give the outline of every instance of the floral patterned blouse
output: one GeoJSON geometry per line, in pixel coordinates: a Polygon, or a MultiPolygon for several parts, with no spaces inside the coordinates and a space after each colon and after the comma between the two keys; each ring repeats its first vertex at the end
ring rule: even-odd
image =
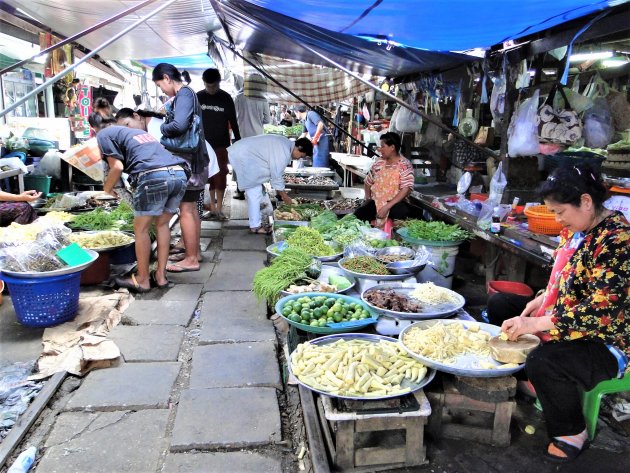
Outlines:
{"type": "MultiPolygon", "coordinates": [[[[557,298],[552,319],[557,329],[550,331],[551,340],[572,340],[581,338],[598,339],[608,345],[614,345],[630,356],[630,279],[630,225],[621,212],[615,212],[585,235],[583,242],[571,257],[562,271],[557,298]]],[[[571,239],[571,233],[564,229],[561,235],[559,249],[571,239]]]]}

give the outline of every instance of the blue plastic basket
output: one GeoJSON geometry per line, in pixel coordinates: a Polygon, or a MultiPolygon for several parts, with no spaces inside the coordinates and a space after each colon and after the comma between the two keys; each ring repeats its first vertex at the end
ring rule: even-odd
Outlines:
{"type": "Polygon", "coordinates": [[[49,327],[63,323],[75,317],[78,312],[81,271],[66,275],[36,278],[15,278],[2,273],[2,278],[5,282],[9,291],[18,321],[28,327],[49,327]]]}

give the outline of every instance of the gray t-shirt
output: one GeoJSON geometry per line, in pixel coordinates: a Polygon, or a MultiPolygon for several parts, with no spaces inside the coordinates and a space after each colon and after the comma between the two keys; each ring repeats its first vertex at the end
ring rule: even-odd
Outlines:
{"type": "Polygon", "coordinates": [[[141,172],[168,166],[182,165],[187,166],[187,161],[179,156],[175,156],[165,149],[155,137],[145,131],[119,126],[110,126],[100,131],[97,135],[97,141],[103,157],[112,157],[121,161],[124,166],[124,172],[132,175],[141,172]]]}

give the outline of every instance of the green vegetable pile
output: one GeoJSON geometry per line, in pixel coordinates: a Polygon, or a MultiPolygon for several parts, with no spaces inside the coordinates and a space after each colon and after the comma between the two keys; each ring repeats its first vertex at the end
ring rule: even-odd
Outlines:
{"type": "Polygon", "coordinates": [[[366,241],[374,248],[384,248],[397,246],[401,246],[401,243],[395,240],[389,239],[371,239],[366,241]]]}
{"type": "Polygon", "coordinates": [[[324,327],[330,323],[337,323],[347,321],[354,321],[366,319],[371,317],[370,312],[357,302],[352,303],[339,298],[320,296],[311,297],[305,296],[303,297],[286,302],[281,309],[282,315],[291,321],[315,327],[324,327]]]}
{"type": "Polygon", "coordinates": [[[343,268],[356,273],[364,274],[385,275],[389,275],[390,273],[383,263],[381,263],[374,258],[367,256],[359,256],[357,257],[349,258],[343,262],[343,268]]]}
{"type": "Polygon", "coordinates": [[[280,296],[280,291],[284,290],[297,281],[308,277],[315,278],[319,275],[316,267],[313,267],[313,257],[295,248],[287,248],[276,258],[272,261],[271,265],[258,271],[255,275],[253,281],[253,291],[258,300],[265,300],[269,305],[273,306],[280,296]]]}
{"type": "Polygon", "coordinates": [[[341,291],[351,286],[352,284],[346,277],[332,274],[334,275],[329,275],[329,283],[337,288],[337,291],[341,291]]]}
{"type": "Polygon", "coordinates": [[[80,214],[69,223],[69,226],[74,229],[79,229],[91,231],[94,230],[116,230],[129,231],[133,232],[133,210],[128,204],[121,202],[119,206],[113,211],[109,211],[99,208],[80,214]]]}
{"type": "Polygon", "coordinates": [[[325,243],[321,234],[316,230],[312,228],[299,226],[286,240],[289,247],[301,250],[309,255],[318,256],[329,256],[335,253],[334,252],[333,248],[325,243]]]}
{"type": "Polygon", "coordinates": [[[323,209],[320,205],[316,204],[305,204],[289,205],[283,204],[278,207],[278,212],[291,212],[292,209],[301,216],[302,220],[307,221],[311,219],[321,213],[323,209]]]}
{"type": "Polygon", "coordinates": [[[456,224],[451,225],[438,221],[431,221],[431,222],[414,219],[411,219],[404,222],[404,227],[408,228],[408,233],[409,237],[422,240],[433,241],[457,241],[469,239],[473,237],[473,235],[456,224]]]}
{"type": "Polygon", "coordinates": [[[314,229],[323,234],[328,231],[333,229],[337,224],[337,215],[333,211],[327,210],[314,217],[311,219],[310,226],[314,229]]]}
{"type": "Polygon", "coordinates": [[[363,238],[362,228],[370,228],[369,224],[360,220],[352,214],[348,214],[338,221],[334,227],[322,233],[323,238],[326,240],[333,241],[345,246],[363,238]]]}

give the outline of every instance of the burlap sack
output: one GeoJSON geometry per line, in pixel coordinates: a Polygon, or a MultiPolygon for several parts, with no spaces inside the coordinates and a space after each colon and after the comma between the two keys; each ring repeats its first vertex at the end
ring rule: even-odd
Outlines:
{"type": "Polygon", "coordinates": [[[616,131],[622,131],[630,129],[630,105],[627,101],[624,93],[611,89],[606,98],[608,102],[613,120],[614,127],[616,131]]]}

